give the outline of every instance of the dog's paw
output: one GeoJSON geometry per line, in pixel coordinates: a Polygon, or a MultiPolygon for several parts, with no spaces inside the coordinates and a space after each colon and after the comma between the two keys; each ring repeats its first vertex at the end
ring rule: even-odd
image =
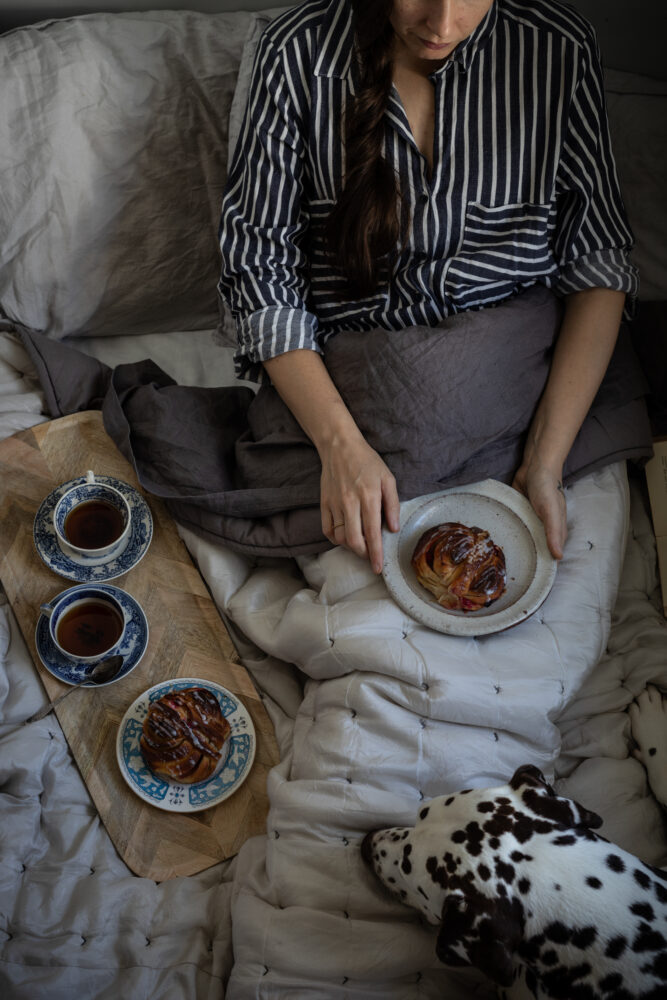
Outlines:
{"type": "Polygon", "coordinates": [[[629,707],[629,714],[633,738],[638,746],[631,752],[645,766],[653,795],[667,809],[667,699],[653,685],[648,685],[629,707]]]}

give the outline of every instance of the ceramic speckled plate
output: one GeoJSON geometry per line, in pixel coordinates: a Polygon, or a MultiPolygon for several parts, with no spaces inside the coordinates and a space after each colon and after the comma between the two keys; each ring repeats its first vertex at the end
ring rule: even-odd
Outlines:
{"type": "Polygon", "coordinates": [[[131,789],[142,799],[160,809],[172,812],[189,813],[211,808],[223,801],[235,792],[248,776],[255,756],[256,738],[253,723],[247,710],[229,690],[211,681],[192,678],[179,678],[162,682],[148,689],[133,702],[120,723],[117,736],[116,753],[121,774],[131,789]],[[206,781],[190,784],[167,781],[150,771],[143,757],[139,743],[144,720],[152,703],[169,692],[190,687],[203,687],[212,692],[218,700],[223,714],[232,728],[223,753],[223,757],[214,775],[206,781]]]}
{"type": "Polygon", "coordinates": [[[557,564],[549,552],[543,527],[528,500],[511,487],[494,480],[480,482],[413,499],[401,504],[401,525],[398,533],[383,532],[384,565],[383,574],[388,589],[399,606],[416,620],[438,631],[459,636],[483,636],[507,629],[531,616],[548,596],[555,579],[557,564]],[[428,591],[418,583],[410,562],[416,543],[427,529],[447,521],[455,521],[487,530],[494,542],[503,549],[506,561],[507,585],[505,593],[487,608],[469,612],[443,609],[428,591]]]}

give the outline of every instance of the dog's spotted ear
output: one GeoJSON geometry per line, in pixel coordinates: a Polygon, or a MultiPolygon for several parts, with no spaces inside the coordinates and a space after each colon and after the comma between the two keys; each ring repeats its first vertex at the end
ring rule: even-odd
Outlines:
{"type": "Polygon", "coordinates": [[[436,953],[441,962],[447,965],[473,965],[485,974],[499,986],[511,986],[515,976],[514,953],[521,939],[523,920],[522,906],[519,901],[511,902],[504,898],[492,899],[476,893],[464,896],[448,895],[443,906],[442,920],[436,944],[436,953]]]}
{"type": "Polygon", "coordinates": [[[553,795],[555,794],[553,789],[546,780],[539,768],[531,764],[526,764],[517,768],[509,783],[510,787],[517,792],[525,785],[536,788],[541,788],[548,794],[553,795]]]}
{"type": "Polygon", "coordinates": [[[587,809],[574,800],[559,798],[559,802],[566,802],[570,810],[570,825],[575,828],[597,829],[602,826],[603,820],[597,813],[587,809]]]}
{"type": "Polygon", "coordinates": [[[591,829],[598,829],[603,822],[600,816],[574,801],[558,795],[536,766],[528,764],[522,766],[516,770],[509,784],[516,791],[520,791],[522,800],[535,814],[567,828],[576,829],[586,828],[591,829]]]}
{"type": "Polygon", "coordinates": [[[436,954],[440,961],[447,965],[458,966],[471,964],[467,951],[467,939],[472,931],[475,915],[466,898],[460,895],[448,894],[443,905],[441,923],[436,942],[436,954]]]}

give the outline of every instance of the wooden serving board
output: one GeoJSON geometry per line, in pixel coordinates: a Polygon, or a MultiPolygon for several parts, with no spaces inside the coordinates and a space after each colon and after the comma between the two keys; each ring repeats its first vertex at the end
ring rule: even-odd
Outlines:
{"type": "MultiPolygon", "coordinates": [[[[160,501],[150,495],[147,499],[154,521],[154,536],[146,555],[136,566],[110,583],[127,591],[141,604],[148,619],[149,643],[141,661],[125,678],[105,688],[76,691],[55,710],[74,757],[103,822],[121,857],[135,873],[158,881],[193,874],[234,855],[248,837],[264,832],[268,803],[266,788],[267,772],[279,759],[273,728],[250,677],[240,663],[222,619],[171,518],[160,501]],[[251,772],[239,789],[218,805],[202,812],[179,814],[162,811],[138,798],[122,778],[116,758],[117,727],[129,705],[148,688],[161,681],[179,677],[195,677],[218,682],[236,695],[248,710],[256,729],[257,749],[251,772]]],[[[139,489],[134,472],[104,430],[100,412],[86,411],[35,426],[0,442],[0,578],[50,700],[68,688],[42,666],[34,644],[40,604],[75,583],[52,572],[39,557],[33,542],[33,521],[41,502],[58,485],[90,470],[120,479],[139,489]]]]}

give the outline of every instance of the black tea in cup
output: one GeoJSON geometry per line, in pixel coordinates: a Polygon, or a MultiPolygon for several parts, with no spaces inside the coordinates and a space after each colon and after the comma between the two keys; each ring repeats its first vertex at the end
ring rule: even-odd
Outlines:
{"type": "Polygon", "coordinates": [[[74,506],[65,519],[64,526],[64,532],[67,539],[71,544],[81,549],[99,549],[111,544],[122,535],[125,526],[121,511],[110,503],[101,499],[93,499],[84,501],[74,506]]]}
{"type": "Polygon", "coordinates": [[[108,602],[88,600],[76,604],[62,615],[56,629],[56,639],[61,648],[73,656],[91,657],[102,654],[115,645],[122,635],[124,624],[120,616],[108,602]]]}

